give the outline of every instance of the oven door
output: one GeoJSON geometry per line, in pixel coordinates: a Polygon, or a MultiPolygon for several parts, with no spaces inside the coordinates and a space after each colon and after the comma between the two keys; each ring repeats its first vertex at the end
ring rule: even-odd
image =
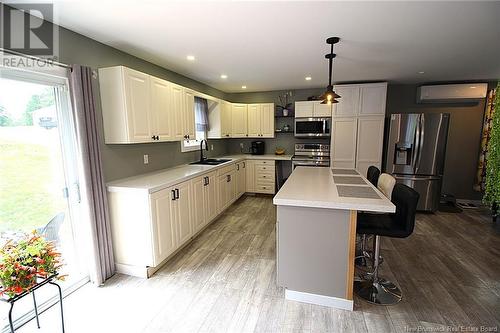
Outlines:
{"type": "Polygon", "coordinates": [[[329,137],[331,130],[331,118],[295,118],[295,137],[329,137]]]}
{"type": "Polygon", "coordinates": [[[309,158],[305,157],[297,157],[299,158],[294,157],[292,160],[292,164],[293,168],[297,167],[297,166],[318,167],[329,167],[330,165],[330,159],[328,158],[314,157],[309,158]]]}

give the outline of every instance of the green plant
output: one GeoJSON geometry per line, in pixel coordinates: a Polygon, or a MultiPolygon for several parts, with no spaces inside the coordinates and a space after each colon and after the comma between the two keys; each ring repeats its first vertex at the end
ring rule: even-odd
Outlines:
{"type": "Polygon", "coordinates": [[[490,140],[488,146],[488,157],[486,167],[486,183],[484,199],[485,202],[496,207],[500,206],[500,82],[499,82],[496,89],[495,106],[495,111],[493,114],[490,140]]]}
{"type": "MultiPolygon", "coordinates": [[[[17,242],[9,241],[0,249],[0,285],[3,287],[0,290],[0,296],[4,294],[10,297],[17,295],[27,290],[37,282],[37,278],[45,278],[51,275],[56,274],[62,265],[60,259],[60,253],[57,252],[53,243],[47,241],[42,237],[33,233],[32,235],[27,235],[17,242]]],[[[62,275],[57,278],[63,279],[62,275]]]]}

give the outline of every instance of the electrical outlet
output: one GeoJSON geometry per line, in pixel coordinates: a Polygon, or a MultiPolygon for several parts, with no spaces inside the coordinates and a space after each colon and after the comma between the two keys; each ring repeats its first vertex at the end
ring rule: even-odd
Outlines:
{"type": "Polygon", "coordinates": [[[143,158],[144,162],[145,165],[149,164],[149,156],[148,154],[144,154],[143,158]]]}
{"type": "Polygon", "coordinates": [[[242,141],[240,144],[240,148],[243,149],[244,148],[244,144],[242,141]]]}
{"type": "Polygon", "coordinates": [[[212,143],[210,146],[211,151],[215,150],[214,149],[214,147],[212,143]]]}

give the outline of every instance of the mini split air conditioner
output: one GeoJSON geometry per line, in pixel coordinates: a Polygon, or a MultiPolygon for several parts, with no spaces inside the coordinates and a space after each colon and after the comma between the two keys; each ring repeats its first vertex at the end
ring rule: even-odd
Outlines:
{"type": "Polygon", "coordinates": [[[433,85],[424,85],[417,88],[417,103],[450,103],[468,101],[472,101],[486,97],[487,93],[487,83],[467,83],[463,84],[455,84],[433,85]]]}

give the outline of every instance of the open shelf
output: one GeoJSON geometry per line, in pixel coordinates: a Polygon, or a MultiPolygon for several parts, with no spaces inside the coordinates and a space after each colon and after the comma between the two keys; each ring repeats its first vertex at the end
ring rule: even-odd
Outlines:
{"type": "Polygon", "coordinates": [[[295,132],[293,131],[289,131],[275,130],[275,133],[288,133],[292,134],[295,132]]]}

